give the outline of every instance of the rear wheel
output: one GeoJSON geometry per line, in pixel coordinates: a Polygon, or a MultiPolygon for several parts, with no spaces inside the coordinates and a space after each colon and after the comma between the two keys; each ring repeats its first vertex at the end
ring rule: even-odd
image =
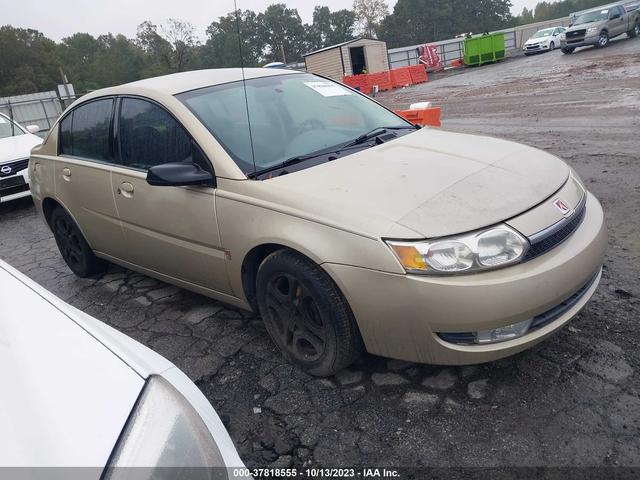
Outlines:
{"type": "Polygon", "coordinates": [[[634,38],[640,35],[640,22],[637,22],[634,27],[631,31],[627,32],[627,34],[630,38],[634,38]]]}
{"type": "Polygon", "coordinates": [[[314,376],[331,376],[353,363],[362,352],[362,342],[360,334],[348,304],[330,277],[319,267],[303,256],[288,250],[280,250],[267,257],[259,267],[257,278],[257,297],[260,313],[268,332],[287,360],[314,376]]]}
{"type": "Polygon", "coordinates": [[[572,54],[574,52],[575,48],[571,47],[565,47],[561,49],[562,53],[567,54],[572,54]]]}
{"type": "Polygon", "coordinates": [[[597,45],[598,48],[604,48],[608,46],[610,41],[610,39],[608,33],[609,32],[603,31],[600,34],[597,45]]]}
{"type": "Polygon", "coordinates": [[[51,212],[50,223],[58,248],[63,258],[73,273],[82,278],[89,277],[104,272],[108,264],[103,260],[97,258],[86,241],[80,230],[71,217],[63,208],[58,207],[51,212]]]}

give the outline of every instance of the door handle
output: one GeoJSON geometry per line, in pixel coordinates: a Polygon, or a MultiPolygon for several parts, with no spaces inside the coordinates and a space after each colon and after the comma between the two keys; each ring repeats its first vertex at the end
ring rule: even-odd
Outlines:
{"type": "Polygon", "coordinates": [[[62,174],[63,178],[65,181],[69,181],[71,180],[71,176],[72,174],[70,169],[65,167],[65,168],[62,169],[62,174]]]}
{"type": "Polygon", "coordinates": [[[121,183],[117,191],[119,195],[120,194],[126,198],[130,198],[133,196],[134,192],[134,185],[129,182],[124,182],[122,183],[121,183]]]}

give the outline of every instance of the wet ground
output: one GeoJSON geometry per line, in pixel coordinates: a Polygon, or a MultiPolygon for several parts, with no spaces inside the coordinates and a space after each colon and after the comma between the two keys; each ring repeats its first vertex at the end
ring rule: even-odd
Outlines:
{"type": "Polygon", "coordinates": [[[360,364],[332,379],[315,379],[293,369],[283,361],[266,334],[259,319],[192,293],[113,266],[106,276],[91,280],[76,279],[62,262],[50,233],[36,215],[30,199],[0,206],[0,257],[73,305],[119,329],[172,360],[195,381],[225,420],[242,458],[250,466],[531,466],[640,466],[640,171],[640,40],[620,40],[605,50],[583,50],[567,57],[557,52],[476,68],[425,84],[379,96],[379,101],[396,108],[427,99],[443,106],[444,129],[494,135],[527,143],[567,159],[605,206],[611,237],[602,283],[590,304],[560,333],[532,350],[512,358],[477,367],[447,368],[411,364],[367,356],[360,364]]]}

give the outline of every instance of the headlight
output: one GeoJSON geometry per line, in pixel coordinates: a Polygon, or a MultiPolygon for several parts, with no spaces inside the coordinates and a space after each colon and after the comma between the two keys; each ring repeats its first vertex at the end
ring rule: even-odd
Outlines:
{"type": "Polygon", "coordinates": [[[589,27],[587,30],[587,34],[594,33],[598,32],[598,27],[589,27]]]}
{"type": "Polygon", "coordinates": [[[386,241],[404,268],[408,273],[429,274],[463,273],[502,267],[519,262],[524,256],[529,246],[528,241],[516,231],[506,225],[496,227],[461,236],[421,242],[386,241]]]}
{"type": "Polygon", "coordinates": [[[563,33],[559,35],[561,36],[559,37],[561,41],[564,40],[566,40],[566,34],[563,33]]]}
{"type": "Polygon", "coordinates": [[[162,467],[171,467],[171,475],[180,476],[180,469],[187,477],[196,471],[205,474],[203,478],[210,478],[210,473],[215,472],[215,478],[228,478],[226,470],[222,468],[210,469],[214,467],[225,467],[224,462],[220,452],[209,430],[200,416],[186,399],[166,380],[159,376],[152,376],[148,381],[126,425],[108,466],[105,478],[110,479],[128,478],[131,469],[118,467],[147,467],[150,479],[159,473],[162,478],[162,467]],[[207,467],[195,469],[193,467],[207,467]]]}

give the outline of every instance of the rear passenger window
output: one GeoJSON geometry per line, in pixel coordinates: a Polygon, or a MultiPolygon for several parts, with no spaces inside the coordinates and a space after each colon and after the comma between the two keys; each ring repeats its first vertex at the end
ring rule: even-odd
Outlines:
{"type": "MultiPolygon", "coordinates": [[[[124,98],[121,103],[119,129],[120,153],[122,164],[128,167],[145,170],[157,165],[174,162],[194,162],[199,163],[203,161],[200,153],[193,144],[189,135],[183,127],[170,115],[163,109],[153,103],[143,100],[131,98],[124,98]]],[[[203,168],[209,169],[205,164],[203,168]]]]}
{"type": "Polygon", "coordinates": [[[110,142],[110,129],[113,104],[113,99],[96,100],[74,109],[60,124],[60,153],[100,161],[112,161],[110,142]]]}

